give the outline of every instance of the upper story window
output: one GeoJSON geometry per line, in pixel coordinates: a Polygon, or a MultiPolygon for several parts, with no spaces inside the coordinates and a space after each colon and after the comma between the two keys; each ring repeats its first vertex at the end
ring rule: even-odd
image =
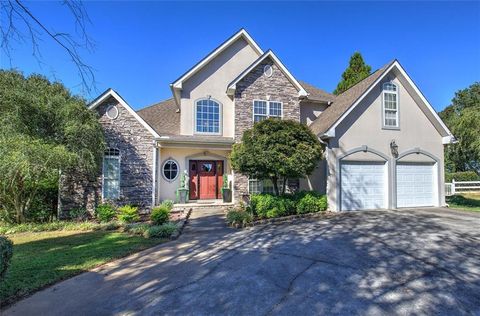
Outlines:
{"type": "Polygon", "coordinates": [[[103,186],[102,184],[103,199],[108,200],[112,200],[120,198],[120,150],[113,148],[109,148],[104,152],[103,167],[103,186]]]}
{"type": "Polygon", "coordinates": [[[387,127],[392,127],[396,128],[399,127],[398,104],[398,89],[396,85],[391,82],[383,83],[383,126],[389,128],[387,127]]]}
{"type": "Polygon", "coordinates": [[[203,99],[197,101],[195,107],[196,133],[201,133],[220,134],[220,104],[212,99],[203,99]]]}
{"type": "Polygon", "coordinates": [[[281,102],[273,101],[254,100],[253,107],[254,123],[259,122],[263,120],[268,118],[272,118],[281,119],[283,114],[283,105],[281,102]]]}

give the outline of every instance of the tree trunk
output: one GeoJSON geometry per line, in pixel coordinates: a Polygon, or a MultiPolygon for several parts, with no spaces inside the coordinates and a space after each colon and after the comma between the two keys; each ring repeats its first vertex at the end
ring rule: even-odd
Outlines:
{"type": "Polygon", "coordinates": [[[287,177],[284,177],[283,179],[282,194],[284,195],[286,191],[287,179],[287,177]]]}
{"type": "Polygon", "coordinates": [[[278,178],[275,176],[271,178],[271,180],[273,184],[274,191],[276,196],[277,196],[281,195],[279,193],[278,182],[278,178]]]}

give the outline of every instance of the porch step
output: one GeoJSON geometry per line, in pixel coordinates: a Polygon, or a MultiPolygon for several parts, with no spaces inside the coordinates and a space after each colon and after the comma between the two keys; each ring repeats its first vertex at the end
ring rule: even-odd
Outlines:
{"type": "Polygon", "coordinates": [[[213,203],[201,202],[199,203],[174,204],[174,206],[172,210],[172,214],[174,212],[185,212],[191,209],[199,211],[207,211],[215,209],[220,209],[224,211],[225,212],[230,208],[234,206],[234,203],[212,202],[213,203]]]}

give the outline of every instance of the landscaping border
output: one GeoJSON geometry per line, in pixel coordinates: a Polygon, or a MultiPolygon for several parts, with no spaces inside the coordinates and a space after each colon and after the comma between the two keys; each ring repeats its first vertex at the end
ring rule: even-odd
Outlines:
{"type": "Polygon", "coordinates": [[[238,229],[270,224],[283,223],[293,223],[299,219],[308,219],[327,218],[331,218],[339,214],[337,212],[325,211],[321,211],[319,212],[302,214],[298,214],[281,217],[272,218],[268,219],[259,219],[252,222],[244,225],[238,224],[231,226],[229,224],[229,227],[239,228],[238,229]]]}
{"type": "Polygon", "coordinates": [[[189,208],[185,217],[185,218],[182,219],[180,224],[176,232],[170,236],[171,241],[172,240],[175,240],[182,234],[183,230],[187,223],[192,211],[192,208],[189,208]]]}

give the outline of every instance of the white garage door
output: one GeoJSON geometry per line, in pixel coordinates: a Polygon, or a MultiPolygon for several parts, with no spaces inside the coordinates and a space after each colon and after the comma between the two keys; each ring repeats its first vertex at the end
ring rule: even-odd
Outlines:
{"type": "Polygon", "coordinates": [[[408,207],[431,206],[435,205],[434,200],[434,178],[433,174],[434,166],[433,164],[405,163],[399,163],[397,166],[397,207],[408,207]]]}
{"type": "Polygon", "coordinates": [[[382,208],[386,208],[387,195],[386,184],[386,163],[362,162],[359,161],[353,162],[346,161],[341,163],[341,210],[361,210],[382,208]]]}

